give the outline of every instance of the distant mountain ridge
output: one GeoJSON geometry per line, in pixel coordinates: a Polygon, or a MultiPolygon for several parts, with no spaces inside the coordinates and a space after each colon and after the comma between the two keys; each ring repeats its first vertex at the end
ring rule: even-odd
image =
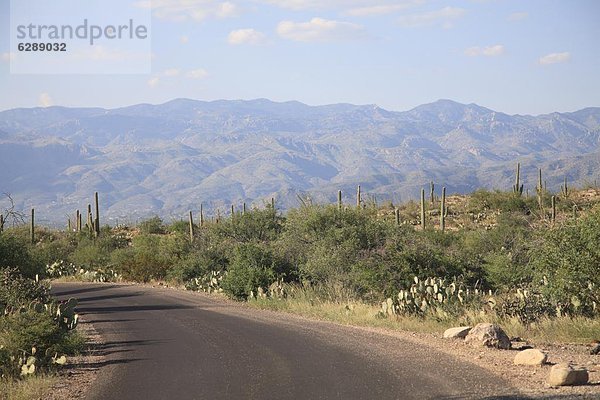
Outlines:
{"type": "Polygon", "coordinates": [[[381,200],[405,200],[416,197],[419,190],[431,180],[453,192],[465,192],[481,187],[509,189],[512,183],[516,161],[521,162],[525,185],[533,189],[537,167],[542,167],[549,188],[557,187],[566,175],[573,184],[591,182],[600,177],[600,108],[593,107],[569,113],[554,113],[536,116],[503,114],[474,104],[465,105],[449,100],[441,100],[403,112],[389,111],[374,105],[341,104],[313,106],[294,101],[279,103],[264,99],[209,102],[185,99],[178,99],[159,105],[142,104],[116,109],[55,107],[7,110],[0,113],[0,191],[11,193],[22,210],[34,206],[49,223],[62,223],[76,209],[83,209],[91,199],[94,191],[100,192],[104,218],[130,221],[156,214],[166,218],[181,218],[189,209],[197,210],[202,202],[210,213],[220,207],[222,213],[232,204],[260,204],[274,196],[282,208],[298,205],[297,195],[309,195],[317,202],[332,201],[339,189],[350,195],[360,183],[364,191],[381,200]]]}

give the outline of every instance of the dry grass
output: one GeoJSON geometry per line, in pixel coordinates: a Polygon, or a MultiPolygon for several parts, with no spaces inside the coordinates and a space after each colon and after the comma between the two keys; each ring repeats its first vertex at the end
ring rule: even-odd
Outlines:
{"type": "Polygon", "coordinates": [[[383,328],[413,332],[442,334],[445,329],[453,326],[468,325],[473,325],[480,322],[489,322],[496,323],[503,327],[511,337],[520,337],[533,344],[554,343],[569,343],[588,344],[596,340],[600,340],[600,319],[594,319],[579,317],[544,318],[528,326],[516,319],[501,319],[492,314],[487,314],[472,312],[467,312],[461,317],[455,320],[440,320],[433,317],[402,316],[380,317],[379,307],[355,301],[346,303],[320,299],[313,293],[305,291],[296,291],[295,296],[282,299],[270,298],[251,300],[247,303],[252,307],[296,314],[308,317],[325,320],[347,325],[383,328]]]}
{"type": "Polygon", "coordinates": [[[58,377],[50,375],[39,375],[37,376],[33,376],[23,380],[17,381],[2,379],[0,381],[0,400],[26,400],[47,398],[50,391],[57,381],[58,377]]]}

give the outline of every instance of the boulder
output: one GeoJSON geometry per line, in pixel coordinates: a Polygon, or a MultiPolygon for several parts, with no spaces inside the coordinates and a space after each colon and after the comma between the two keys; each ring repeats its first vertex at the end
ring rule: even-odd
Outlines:
{"type": "Polygon", "coordinates": [[[596,345],[591,348],[590,353],[592,355],[599,355],[600,353],[600,343],[597,343],[596,345]]]}
{"type": "Polygon", "coordinates": [[[470,330],[465,339],[465,342],[477,346],[491,347],[501,349],[511,349],[511,341],[507,335],[500,326],[489,323],[480,323],[470,330]]]}
{"type": "Polygon", "coordinates": [[[463,326],[465,327],[456,327],[447,329],[443,334],[443,338],[447,338],[464,339],[467,335],[471,329],[471,327],[467,326],[463,326]]]}
{"type": "Polygon", "coordinates": [[[514,365],[542,365],[546,363],[547,359],[547,353],[541,351],[537,349],[528,349],[518,352],[514,359],[514,365]]]}
{"type": "Polygon", "coordinates": [[[551,369],[547,381],[548,385],[553,386],[560,386],[583,385],[587,384],[589,380],[588,370],[583,367],[575,367],[569,364],[556,364],[551,369]]]}

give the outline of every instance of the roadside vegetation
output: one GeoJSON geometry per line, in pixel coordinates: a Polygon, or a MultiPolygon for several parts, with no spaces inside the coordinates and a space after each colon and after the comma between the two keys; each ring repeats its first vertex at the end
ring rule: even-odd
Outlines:
{"type": "Polygon", "coordinates": [[[217,292],[258,307],[292,312],[352,324],[437,332],[454,325],[470,325],[484,321],[500,323],[512,335],[535,341],[589,342],[600,337],[600,190],[589,188],[554,195],[540,190],[540,196],[527,196],[521,192],[478,191],[466,196],[448,196],[441,211],[441,196],[433,194],[422,207],[416,202],[394,205],[360,201],[360,206],[343,204],[315,205],[308,202],[283,214],[270,205],[211,219],[193,225],[193,239],[188,221],[165,222],[156,216],[135,226],[103,227],[97,236],[94,230],[60,232],[37,228],[35,244],[30,244],[28,228],[21,226],[5,229],[0,236],[0,243],[10,250],[0,256],[0,265],[17,266],[24,276],[99,281],[166,282],[196,291],[217,292]],[[442,232],[440,218],[445,217],[442,232]]]}
{"type": "Polygon", "coordinates": [[[45,273],[44,263],[40,261],[43,254],[36,252],[34,246],[25,245],[21,239],[18,228],[12,232],[0,234],[0,399],[15,399],[40,398],[56,381],[55,371],[67,362],[67,356],[80,353],[86,340],[74,330],[77,324],[77,316],[74,311],[77,300],[73,299],[63,303],[58,303],[51,297],[49,283],[40,279],[45,273]]]}

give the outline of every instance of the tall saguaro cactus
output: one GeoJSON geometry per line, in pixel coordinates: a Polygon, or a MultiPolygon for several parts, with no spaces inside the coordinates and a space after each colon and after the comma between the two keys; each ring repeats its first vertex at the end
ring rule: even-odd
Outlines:
{"type": "Polygon", "coordinates": [[[521,196],[523,192],[523,184],[520,184],[520,163],[518,163],[517,166],[516,174],[515,183],[513,186],[513,193],[518,194],[516,195],[521,196]]]}
{"type": "Polygon", "coordinates": [[[100,234],[100,225],[99,204],[99,199],[98,192],[95,192],[95,210],[94,229],[94,233],[97,238],[100,234]]]}
{"type": "Polygon", "coordinates": [[[561,187],[561,193],[564,198],[568,198],[569,192],[567,178],[565,175],[564,179],[564,183],[561,187]]]}
{"type": "Polygon", "coordinates": [[[551,220],[552,224],[554,224],[556,220],[556,197],[553,195],[551,198],[551,209],[552,207],[551,216],[551,220]]]}
{"type": "Polygon", "coordinates": [[[203,227],[204,225],[204,218],[203,209],[203,205],[201,202],[200,207],[200,227],[203,227]]]}
{"type": "Polygon", "coordinates": [[[4,215],[0,213],[0,233],[2,233],[4,228],[4,215]]]}
{"type": "Polygon", "coordinates": [[[433,204],[434,204],[435,200],[435,186],[433,181],[431,181],[430,184],[430,203],[433,204]]]}
{"type": "Polygon", "coordinates": [[[189,228],[190,242],[193,243],[194,239],[194,231],[193,214],[191,210],[189,212],[189,228]]]}
{"type": "Polygon", "coordinates": [[[442,189],[442,193],[440,211],[440,227],[442,232],[446,231],[445,230],[445,226],[446,208],[445,202],[446,200],[446,189],[444,186],[442,189]]]}
{"type": "Polygon", "coordinates": [[[543,202],[544,188],[542,178],[542,170],[541,168],[539,169],[538,182],[537,187],[536,187],[538,199],[538,204],[542,210],[544,205],[543,202]]]}
{"type": "Polygon", "coordinates": [[[338,210],[342,210],[342,191],[340,190],[338,190],[337,199],[338,210]]]}
{"type": "Polygon", "coordinates": [[[360,208],[361,206],[361,187],[362,186],[358,185],[357,190],[356,204],[357,208],[360,208]]]}
{"type": "Polygon", "coordinates": [[[30,239],[32,244],[36,243],[35,242],[35,211],[33,207],[31,210],[30,230],[30,239]]]}
{"type": "Polygon", "coordinates": [[[421,219],[420,224],[421,222],[421,228],[424,230],[426,226],[425,217],[425,190],[423,189],[421,189],[421,204],[420,215],[421,219]]]}
{"type": "Polygon", "coordinates": [[[396,225],[400,225],[400,212],[399,208],[396,207],[395,210],[395,217],[396,225]]]}

